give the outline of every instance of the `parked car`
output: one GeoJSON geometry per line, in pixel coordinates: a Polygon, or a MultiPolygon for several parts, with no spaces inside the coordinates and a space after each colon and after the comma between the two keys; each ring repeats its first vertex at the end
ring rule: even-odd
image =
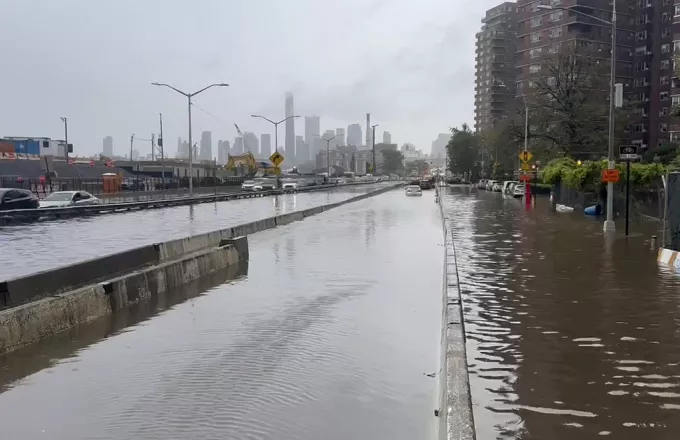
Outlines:
{"type": "Polygon", "coordinates": [[[50,194],[42,200],[39,203],[40,208],[52,208],[61,207],[78,206],[99,204],[100,200],[96,197],[85,191],[58,191],[50,194]]]}
{"type": "Polygon", "coordinates": [[[485,190],[486,189],[488,191],[493,191],[493,185],[497,182],[493,180],[488,180],[486,184],[485,190]]]}
{"type": "Polygon", "coordinates": [[[502,188],[502,184],[500,182],[496,182],[493,184],[492,191],[497,192],[501,192],[502,188]]]}
{"type": "Polygon", "coordinates": [[[257,182],[253,180],[247,180],[243,182],[241,186],[241,190],[245,192],[252,191],[260,191],[262,190],[262,186],[257,182]]]}
{"type": "Polygon", "coordinates": [[[287,179],[284,179],[284,180],[282,184],[282,189],[285,191],[294,191],[300,188],[305,186],[305,180],[303,179],[296,179],[291,178],[287,179]]]}
{"type": "Polygon", "coordinates": [[[524,196],[525,192],[525,184],[521,183],[519,183],[514,186],[513,193],[513,197],[517,198],[522,197],[524,196]]]}
{"type": "Polygon", "coordinates": [[[504,183],[503,181],[502,193],[505,194],[512,194],[512,187],[516,184],[520,182],[516,181],[505,181],[504,183]]]}
{"type": "Polygon", "coordinates": [[[20,209],[35,209],[39,207],[39,200],[31,191],[22,189],[0,188],[0,211],[20,209]]]}
{"type": "Polygon", "coordinates": [[[477,185],[479,189],[486,189],[487,179],[480,179],[477,185]]]}

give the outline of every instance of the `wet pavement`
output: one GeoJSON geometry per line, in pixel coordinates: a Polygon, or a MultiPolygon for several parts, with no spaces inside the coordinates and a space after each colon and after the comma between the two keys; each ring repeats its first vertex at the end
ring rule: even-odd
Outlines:
{"type": "Polygon", "coordinates": [[[464,301],[471,388],[478,439],[583,439],[598,438],[631,439],[678,439],[680,429],[680,277],[655,262],[656,253],[649,250],[647,241],[658,224],[633,223],[629,238],[622,236],[623,224],[617,224],[617,236],[612,240],[604,240],[601,221],[576,215],[549,212],[547,199],[539,197],[536,207],[528,211],[523,202],[494,193],[465,188],[451,188],[443,200],[446,212],[456,218],[453,229],[464,301]]]}
{"type": "Polygon", "coordinates": [[[37,345],[0,358],[0,424],[3,438],[14,439],[302,439],[434,439],[438,420],[432,415],[437,402],[437,379],[424,375],[439,370],[443,257],[441,218],[431,190],[421,198],[406,198],[399,189],[280,227],[250,236],[250,261],[247,275],[235,281],[210,287],[205,293],[182,302],[182,298],[198,293],[183,293],[176,298],[133,309],[47,339],[37,345]]]}
{"type": "Polygon", "coordinates": [[[48,222],[0,227],[0,281],[76,262],[82,261],[152,243],[170,240],[238,225],[268,217],[345,200],[358,194],[373,191],[384,183],[370,185],[352,186],[319,192],[313,192],[211,203],[150,210],[145,210],[91,217],[81,217],[48,222]]]}

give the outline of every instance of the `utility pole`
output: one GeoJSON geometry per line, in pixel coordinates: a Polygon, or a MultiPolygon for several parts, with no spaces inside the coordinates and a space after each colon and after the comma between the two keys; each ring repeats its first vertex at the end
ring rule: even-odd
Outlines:
{"type": "Polygon", "coordinates": [[[160,163],[161,161],[162,185],[164,190],[166,189],[165,187],[165,183],[164,176],[165,178],[164,161],[164,157],[163,134],[163,126],[162,113],[159,113],[160,131],[158,142],[161,158],[160,163]]]}
{"type": "Polygon", "coordinates": [[[372,125],[372,163],[373,161],[372,168],[372,175],[375,175],[377,170],[376,158],[375,145],[375,128],[380,124],[376,124],[372,125]]]}
{"type": "Polygon", "coordinates": [[[64,154],[66,162],[68,163],[68,121],[67,117],[62,117],[60,118],[64,125],[64,133],[65,139],[64,154]]]}

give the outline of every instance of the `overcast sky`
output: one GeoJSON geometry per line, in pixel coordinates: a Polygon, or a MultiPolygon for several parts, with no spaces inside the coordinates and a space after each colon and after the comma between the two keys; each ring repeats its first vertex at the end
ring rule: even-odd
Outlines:
{"type": "MultiPolygon", "coordinates": [[[[436,135],[464,122],[473,123],[474,63],[474,38],[485,10],[500,2],[487,0],[167,0],[1,0],[0,44],[2,56],[0,123],[0,136],[28,136],[63,139],[62,115],[69,119],[69,139],[78,155],[101,153],[103,136],[113,135],[115,154],[126,154],[131,133],[147,138],[158,129],[158,113],[163,113],[167,153],[175,154],[177,137],[187,137],[187,99],[170,90],[151,86],[150,82],[165,82],[190,93],[216,81],[230,83],[230,88],[214,88],[194,98],[193,137],[198,141],[202,130],[213,131],[213,153],[218,139],[233,140],[236,134],[233,123],[258,134],[273,132],[269,124],[249,118],[255,112],[273,119],[284,117],[284,92],[294,92],[296,114],[321,116],[321,131],[358,122],[365,126],[365,113],[372,112],[372,122],[380,124],[376,137],[382,140],[382,129],[390,131],[395,143],[410,142],[428,152],[436,135]]],[[[142,154],[151,152],[147,142],[136,145],[142,154]]],[[[303,118],[296,123],[296,135],[304,134],[303,118]]],[[[281,126],[278,144],[283,144],[284,130],[281,126]]]]}

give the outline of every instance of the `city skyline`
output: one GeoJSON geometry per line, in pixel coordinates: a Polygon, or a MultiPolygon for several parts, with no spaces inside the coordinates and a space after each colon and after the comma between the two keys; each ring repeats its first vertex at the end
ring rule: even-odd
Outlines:
{"type": "MultiPolygon", "coordinates": [[[[96,7],[81,0],[70,0],[60,5],[47,3],[37,10],[28,2],[20,2],[5,12],[6,24],[0,31],[8,42],[23,31],[26,22],[33,22],[36,32],[9,47],[6,56],[26,68],[6,73],[5,102],[13,104],[0,110],[0,136],[32,135],[62,139],[63,131],[60,115],[69,118],[69,139],[78,155],[87,156],[101,153],[103,136],[114,137],[114,151],[121,156],[130,134],[158,132],[158,112],[163,114],[165,139],[188,138],[186,104],[179,94],[149,85],[155,81],[168,83],[182,90],[197,91],[209,83],[228,82],[231,87],[209,91],[194,98],[193,119],[194,137],[199,138],[202,131],[212,131],[213,140],[233,140],[237,134],[230,125],[235,122],[258,134],[268,130],[262,122],[245,123],[251,112],[283,116],[283,94],[290,90],[295,96],[298,115],[319,115],[331,127],[344,127],[361,120],[367,111],[399,141],[409,141],[426,149],[435,133],[472,120],[474,65],[473,40],[479,18],[494,2],[483,1],[468,5],[461,2],[424,1],[415,9],[411,1],[395,0],[387,3],[350,0],[330,7],[334,17],[356,23],[372,23],[376,17],[390,18],[392,26],[381,29],[364,25],[340,39],[313,18],[326,16],[309,0],[292,0],[286,7],[291,23],[281,23],[279,6],[263,13],[256,5],[248,2],[229,9],[223,2],[209,0],[199,9],[178,3],[169,4],[160,11],[145,3],[104,4],[96,7]],[[263,15],[257,29],[263,36],[238,45],[232,37],[250,28],[245,18],[263,15]],[[179,32],[160,32],[147,24],[149,14],[157,14],[165,29],[183,29],[179,32]],[[279,67],[274,75],[261,67],[261,59],[272,59],[279,67]],[[56,36],[46,32],[57,19],[65,29],[56,36]],[[36,61],[63,67],[42,72],[36,61]],[[200,24],[200,29],[186,33],[186,20],[200,24]],[[95,51],[106,52],[106,57],[98,59],[81,55],[95,51]],[[232,23],[226,35],[220,30],[227,16],[232,23]],[[338,61],[358,68],[338,72],[338,61]],[[269,38],[281,39],[276,47],[263,43],[269,38]],[[239,58],[239,63],[226,63],[229,58],[239,58]],[[121,13],[134,6],[135,14],[121,13]],[[134,62],[135,69],[119,68],[134,62]]],[[[303,133],[302,121],[296,121],[295,132],[303,133]]]]}

